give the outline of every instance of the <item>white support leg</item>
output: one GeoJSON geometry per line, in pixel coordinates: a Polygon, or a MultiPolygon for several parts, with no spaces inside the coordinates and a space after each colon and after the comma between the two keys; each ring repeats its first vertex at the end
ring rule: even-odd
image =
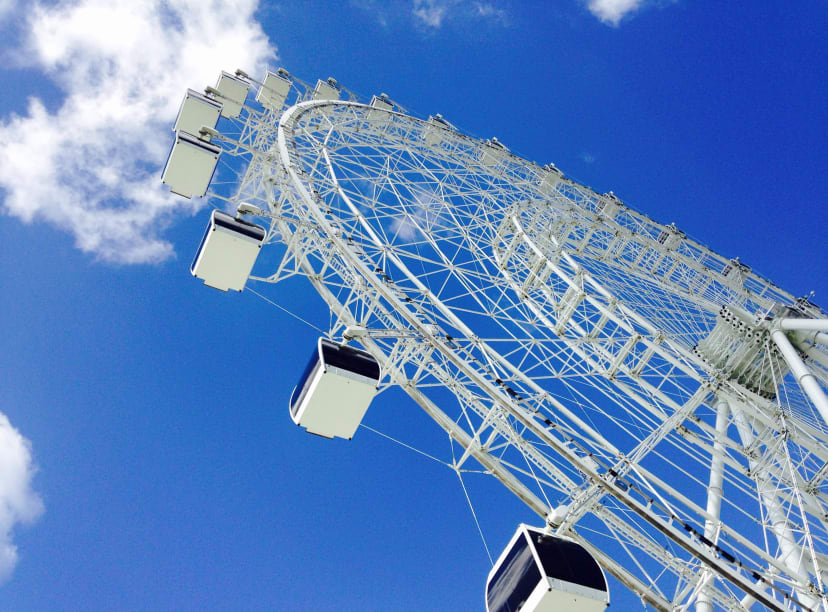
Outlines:
{"type": "Polygon", "coordinates": [[[822,344],[828,346],[828,319],[806,319],[786,318],[779,320],[778,325],[779,329],[788,331],[807,332],[802,336],[812,342],[822,344]]]}
{"type": "MultiPolygon", "coordinates": [[[[800,386],[817,409],[825,422],[828,423],[828,398],[815,377],[804,362],[782,329],[776,329],[771,332],[771,336],[800,386]]],[[[792,321],[787,319],[780,322],[792,321]]]]}
{"type": "MultiPolygon", "coordinates": [[[[713,446],[708,489],[707,512],[711,517],[706,520],[704,534],[707,539],[715,542],[717,532],[723,494],[724,460],[724,440],[727,434],[727,428],[730,409],[728,402],[721,398],[716,405],[717,414],[716,423],[716,438],[713,446]]],[[[696,605],[696,612],[714,612],[712,597],[706,592],[705,587],[714,576],[708,572],[702,583],[696,605]]]]}
{"type": "MultiPolygon", "coordinates": [[[[787,569],[790,577],[802,584],[807,585],[810,579],[804,563],[803,552],[789,526],[784,509],[780,503],[773,486],[773,480],[767,470],[757,466],[755,459],[749,459],[750,470],[755,474],[755,478],[760,499],[768,514],[772,530],[779,546],[779,554],[778,558],[787,569]]],[[[730,406],[737,429],[743,446],[747,449],[754,441],[753,431],[747,419],[738,402],[731,402],[730,406]]],[[[817,604],[818,600],[803,590],[797,588],[797,594],[800,602],[810,608],[817,604]]]]}
{"type": "Polygon", "coordinates": [[[801,342],[809,342],[812,344],[821,344],[828,347],[828,333],[809,330],[801,330],[795,332],[794,337],[801,342]]]}
{"type": "Polygon", "coordinates": [[[828,334],[820,334],[816,332],[796,332],[791,340],[800,352],[827,370],[828,370],[828,354],[820,350],[816,345],[816,339],[817,335],[825,336],[828,340],[828,334]]]}
{"type": "Polygon", "coordinates": [[[779,328],[788,331],[805,331],[828,332],[828,319],[809,319],[786,318],[779,320],[779,328]]]}

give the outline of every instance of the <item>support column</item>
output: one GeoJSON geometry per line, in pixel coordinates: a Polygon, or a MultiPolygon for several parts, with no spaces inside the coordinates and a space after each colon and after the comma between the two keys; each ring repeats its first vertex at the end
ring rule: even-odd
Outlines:
{"type": "MultiPolygon", "coordinates": [[[[823,334],[816,332],[795,332],[792,338],[789,338],[797,349],[803,354],[827,370],[828,370],[828,355],[817,347],[817,342],[816,337],[821,335],[828,339],[828,334],[823,334]]],[[[824,343],[828,346],[828,340],[824,343]]]]}
{"type": "Polygon", "coordinates": [[[807,319],[786,318],[778,320],[778,328],[786,331],[809,332],[807,339],[815,343],[819,343],[828,346],[828,319],[807,319]]]}
{"type": "Polygon", "coordinates": [[[779,327],[784,330],[789,331],[805,331],[828,332],[828,319],[813,319],[791,318],[784,318],[779,320],[779,327]]]}
{"type": "Polygon", "coordinates": [[[825,422],[828,423],[828,398],[816,378],[810,371],[782,329],[782,324],[792,320],[787,319],[780,322],[780,327],[771,331],[771,336],[800,386],[817,409],[825,422]]]}
{"type": "MultiPolygon", "coordinates": [[[[808,584],[810,579],[804,563],[803,552],[792,532],[788,524],[785,512],[780,503],[772,484],[772,479],[765,468],[757,467],[757,462],[753,459],[749,459],[749,465],[755,479],[761,502],[768,514],[772,530],[777,541],[780,553],[778,558],[787,569],[790,577],[804,585],[808,584]]],[[[731,402],[730,406],[743,448],[749,448],[754,441],[754,434],[748,421],[738,402],[731,402]]],[[[801,603],[809,608],[820,602],[809,593],[797,589],[797,594],[801,603]]]]}
{"type": "MultiPolygon", "coordinates": [[[[715,542],[717,534],[723,493],[724,461],[724,438],[726,438],[730,408],[728,402],[724,399],[719,399],[715,407],[717,412],[716,425],[716,436],[712,451],[707,504],[706,510],[710,517],[705,522],[704,536],[709,540],[715,542]]],[[[714,612],[712,597],[706,591],[706,585],[712,581],[714,575],[708,570],[702,580],[696,605],[696,612],[714,612]]]]}

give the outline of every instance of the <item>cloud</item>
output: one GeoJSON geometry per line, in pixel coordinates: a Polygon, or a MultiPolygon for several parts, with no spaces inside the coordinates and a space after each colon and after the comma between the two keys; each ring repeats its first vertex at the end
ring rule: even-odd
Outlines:
{"type": "Polygon", "coordinates": [[[392,13],[391,9],[384,1],[376,0],[350,0],[349,4],[353,7],[361,10],[374,16],[382,27],[388,27],[390,17],[392,13]]]}
{"type": "Polygon", "coordinates": [[[404,209],[400,215],[393,218],[390,224],[390,233],[396,241],[404,243],[411,242],[424,232],[429,233],[434,227],[442,224],[446,204],[435,192],[427,189],[413,192],[415,204],[404,209]]]}
{"type": "Polygon", "coordinates": [[[418,25],[437,30],[450,20],[466,22],[473,20],[487,20],[493,22],[498,22],[502,25],[508,25],[508,14],[504,9],[498,8],[494,2],[465,2],[461,0],[413,0],[412,12],[418,25]]]}
{"type": "Polygon", "coordinates": [[[419,19],[425,25],[434,28],[439,28],[442,24],[446,16],[448,9],[447,5],[436,0],[415,0],[412,11],[415,17],[419,19]]]}
{"type": "Polygon", "coordinates": [[[505,10],[498,8],[490,3],[484,3],[476,2],[475,6],[478,16],[495,20],[500,22],[505,25],[508,23],[508,16],[505,10]]]}
{"type": "Polygon", "coordinates": [[[0,413],[0,581],[7,580],[18,560],[17,548],[12,541],[12,531],[17,523],[31,523],[43,513],[43,501],[31,488],[31,481],[35,471],[32,461],[30,443],[10,423],[5,414],[0,413]]]}
{"type": "Polygon", "coordinates": [[[10,14],[15,7],[15,0],[0,0],[0,23],[2,23],[7,15],[10,14]]]}
{"type": "Polygon", "coordinates": [[[163,238],[163,230],[181,214],[191,214],[204,203],[173,196],[160,182],[160,172],[172,141],[171,127],[187,86],[199,90],[215,82],[220,69],[262,72],[266,61],[275,59],[275,49],[253,17],[258,1],[156,0],[136,3],[130,0],[67,0],[31,6],[23,35],[30,69],[41,70],[66,96],[58,102],[31,97],[25,114],[8,116],[0,120],[0,188],[3,211],[26,222],[45,221],[72,234],[79,249],[107,261],[126,263],[160,262],[173,254],[172,245],[163,238]]]}
{"type": "Polygon", "coordinates": [[[644,0],[588,0],[587,9],[594,15],[603,22],[616,27],[624,17],[638,9],[644,0]]]}

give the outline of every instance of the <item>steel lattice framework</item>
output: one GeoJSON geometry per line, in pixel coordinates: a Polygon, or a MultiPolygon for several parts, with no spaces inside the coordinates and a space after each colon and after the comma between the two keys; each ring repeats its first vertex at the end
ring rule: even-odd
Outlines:
{"type": "Polygon", "coordinates": [[[449,463],[456,470],[482,466],[560,533],[576,538],[619,580],[658,610],[744,610],[756,604],[772,610],[828,609],[824,572],[828,567],[828,433],[822,401],[828,381],[825,314],[811,303],[791,296],[735,260],[728,260],[685,236],[676,227],[659,224],[608,194],[599,194],[563,176],[553,167],[541,167],[512,155],[499,143],[468,138],[440,119],[411,117],[397,104],[388,110],[350,100],[314,100],[310,88],[294,79],[291,97],[281,109],[264,109],[250,103],[235,121],[223,121],[213,142],[241,160],[239,181],[212,185],[212,197],[261,207],[270,221],[268,247],[281,255],[273,269],[257,270],[250,280],[272,284],[298,274],[308,279],[331,310],[329,337],[358,342],[382,363],[384,387],[399,386],[449,435],[459,449],[449,463]]]}

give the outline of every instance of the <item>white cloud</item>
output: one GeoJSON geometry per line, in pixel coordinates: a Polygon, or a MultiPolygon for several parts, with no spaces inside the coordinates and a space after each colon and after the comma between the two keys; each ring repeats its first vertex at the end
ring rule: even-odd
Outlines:
{"type": "Polygon", "coordinates": [[[490,3],[483,3],[477,2],[475,5],[477,11],[477,15],[483,18],[487,18],[499,21],[504,24],[506,24],[508,20],[508,16],[505,10],[497,8],[497,7],[490,3]]]}
{"type": "Polygon", "coordinates": [[[394,10],[385,2],[378,0],[350,0],[349,4],[353,7],[363,11],[373,16],[384,29],[389,26],[389,18],[394,16],[394,10]]]}
{"type": "Polygon", "coordinates": [[[434,28],[439,28],[442,24],[447,14],[448,9],[447,5],[436,0],[414,0],[413,14],[425,25],[434,28]]]}
{"type": "Polygon", "coordinates": [[[391,3],[380,0],[350,0],[350,5],[370,15],[383,27],[402,24],[407,26],[412,23],[412,15],[414,24],[426,30],[436,31],[451,22],[465,27],[472,20],[485,21],[504,26],[509,26],[509,16],[507,11],[498,7],[498,0],[486,2],[463,0],[411,0],[410,4],[401,11],[399,3],[391,3]]]}
{"type": "Polygon", "coordinates": [[[407,208],[398,216],[394,217],[390,225],[391,235],[395,237],[395,241],[400,241],[404,243],[411,242],[419,235],[431,232],[435,226],[442,224],[446,205],[444,201],[434,192],[428,189],[413,193],[416,204],[407,208]]]}
{"type": "Polygon", "coordinates": [[[7,15],[10,14],[15,7],[15,0],[0,0],[0,22],[2,22],[7,15]]]}
{"type": "Polygon", "coordinates": [[[39,98],[30,99],[26,115],[5,117],[0,123],[0,183],[3,211],[27,222],[43,220],[72,233],[79,248],[107,261],[130,263],[157,262],[172,255],[172,247],[163,237],[163,230],[178,214],[191,213],[204,203],[173,196],[160,183],[160,172],[172,141],[171,126],[187,86],[199,90],[214,84],[220,69],[262,72],[265,62],[275,58],[275,50],[254,18],[258,1],[159,0],[140,2],[128,0],[79,0],[32,6],[24,35],[31,68],[42,70],[66,95],[53,112],[39,98]]]}
{"type": "Polygon", "coordinates": [[[589,0],[587,7],[590,12],[603,22],[613,26],[617,26],[624,16],[638,9],[644,0],[589,0]]]}
{"type": "Polygon", "coordinates": [[[31,489],[31,481],[35,471],[32,461],[30,443],[10,423],[5,414],[0,413],[0,581],[7,579],[15,566],[18,558],[17,548],[12,541],[12,531],[16,524],[33,522],[43,511],[42,499],[31,489]]]}

